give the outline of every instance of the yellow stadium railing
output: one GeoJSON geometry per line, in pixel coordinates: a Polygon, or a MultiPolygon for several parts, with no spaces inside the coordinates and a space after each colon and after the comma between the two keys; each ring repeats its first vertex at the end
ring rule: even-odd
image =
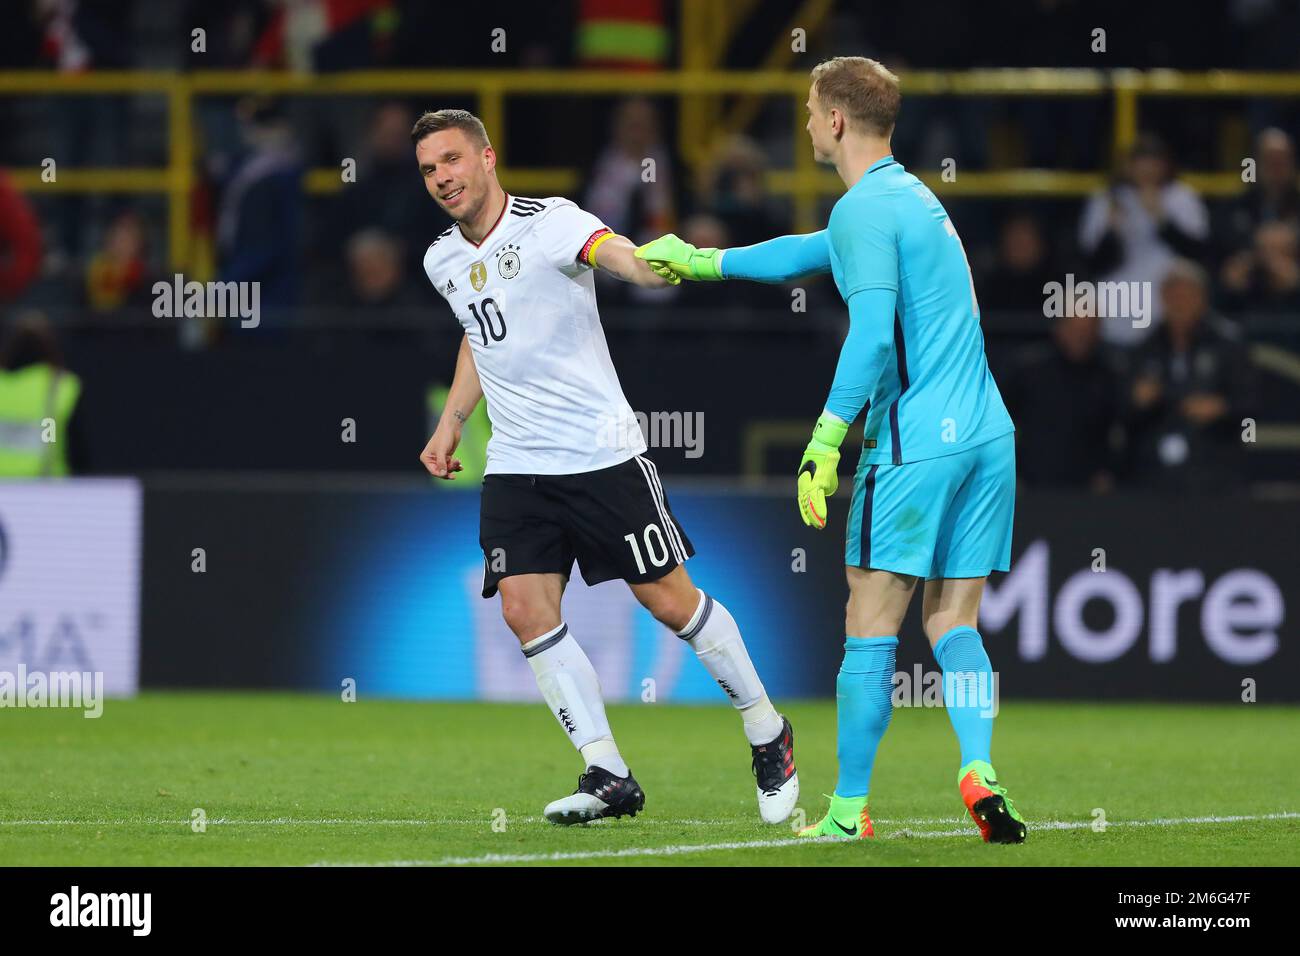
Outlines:
{"type": "MultiPolygon", "coordinates": [[[[802,134],[802,115],[808,80],[806,72],[689,70],[642,73],[611,71],[439,71],[433,70],[334,73],[109,71],[74,74],[0,70],[0,95],[25,96],[156,94],[168,99],[168,164],[161,169],[63,169],[52,183],[44,181],[40,169],[12,170],[19,188],[31,191],[164,193],[169,207],[169,259],[173,268],[184,269],[188,260],[189,198],[193,182],[193,104],[196,97],[258,93],[291,96],[426,96],[431,101],[448,94],[470,94],[501,155],[508,156],[504,119],[506,98],[553,95],[774,96],[791,98],[797,128],[791,167],[766,173],[770,192],[791,198],[796,231],[817,229],[819,202],[844,188],[835,175],[816,166],[802,134]]],[[[927,71],[903,73],[903,92],[916,96],[1109,96],[1113,98],[1112,150],[1121,157],[1138,135],[1140,100],[1145,97],[1300,96],[1300,73],[1277,73],[1010,69],[949,72],[927,71]]],[[[962,173],[949,183],[937,173],[919,173],[937,192],[953,196],[1081,196],[1102,187],[1108,178],[1104,171],[1007,170],[962,173]]],[[[547,194],[572,193],[580,185],[576,168],[532,169],[502,165],[501,178],[514,192],[547,194]]],[[[1209,196],[1228,196],[1242,189],[1240,170],[1185,175],[1195,189],[1209,196]]],[[[338,168],[309,170],[305,184],[312,193],[329,193],[345,188],[338,168]]],[[[684,153],[691,164],[708,153],[696,144],[684,153]]]]}

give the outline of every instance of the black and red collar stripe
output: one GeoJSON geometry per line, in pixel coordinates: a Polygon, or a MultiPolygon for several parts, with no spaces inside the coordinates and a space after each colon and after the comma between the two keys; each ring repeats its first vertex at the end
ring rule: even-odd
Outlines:
{"type": "Polygon", "coordinates": [[[457,231],[466,242],[477,248],[481,246],[498,226],[504,217],[511,204],[511,194],[505,193],[505,200],[500,213],[492,225],[479,242],[475,242],[464,235],[459,223],[457,223],[457,231]]]}

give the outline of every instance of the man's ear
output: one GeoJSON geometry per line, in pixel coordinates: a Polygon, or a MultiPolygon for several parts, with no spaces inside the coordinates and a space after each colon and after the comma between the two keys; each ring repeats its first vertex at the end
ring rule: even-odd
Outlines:
{"type": "Polygon", "coordinates": [[[482,160],[485,171],[491,172],[495,169],[496,163],[496,155],[494,149],[490,145],[485,147],[482,156],[482,160]]]}

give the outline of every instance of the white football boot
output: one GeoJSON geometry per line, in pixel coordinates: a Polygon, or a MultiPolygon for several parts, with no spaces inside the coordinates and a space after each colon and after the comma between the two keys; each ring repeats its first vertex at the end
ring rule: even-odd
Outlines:
{"type": "Polygon", "coordinates": [[[557,825],[579,824],[606,817],[635,816],[644,806],[645,796],[631,773],[621,778],[601,767],[594,765],[580,775],[577,788],[573,794],[552,802],[544,809],[544,818],[557,825]]]}
{"type": "Polygon", "coordinates": [[[782,823],[789,818],[797,803],[800,790],[794,759],[793,731],[789,720],[782,716],[783,725],[781,733],[769,744],[752,746],[753,758],[752,768],[757,782],[757,797],[761,819],[768,824],[782,823]]]}

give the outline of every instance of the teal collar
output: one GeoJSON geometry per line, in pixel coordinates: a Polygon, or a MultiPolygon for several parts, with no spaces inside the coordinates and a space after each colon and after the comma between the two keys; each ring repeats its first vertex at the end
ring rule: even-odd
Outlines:
{"type": "Polygon", "coordinates": [[[869,175],[878,170],[894,164],[897,162],[891,154],[880,159],[870,166],[857,182],[851,188],[855,188],[862,184],[866,180],[869,175]]]}

